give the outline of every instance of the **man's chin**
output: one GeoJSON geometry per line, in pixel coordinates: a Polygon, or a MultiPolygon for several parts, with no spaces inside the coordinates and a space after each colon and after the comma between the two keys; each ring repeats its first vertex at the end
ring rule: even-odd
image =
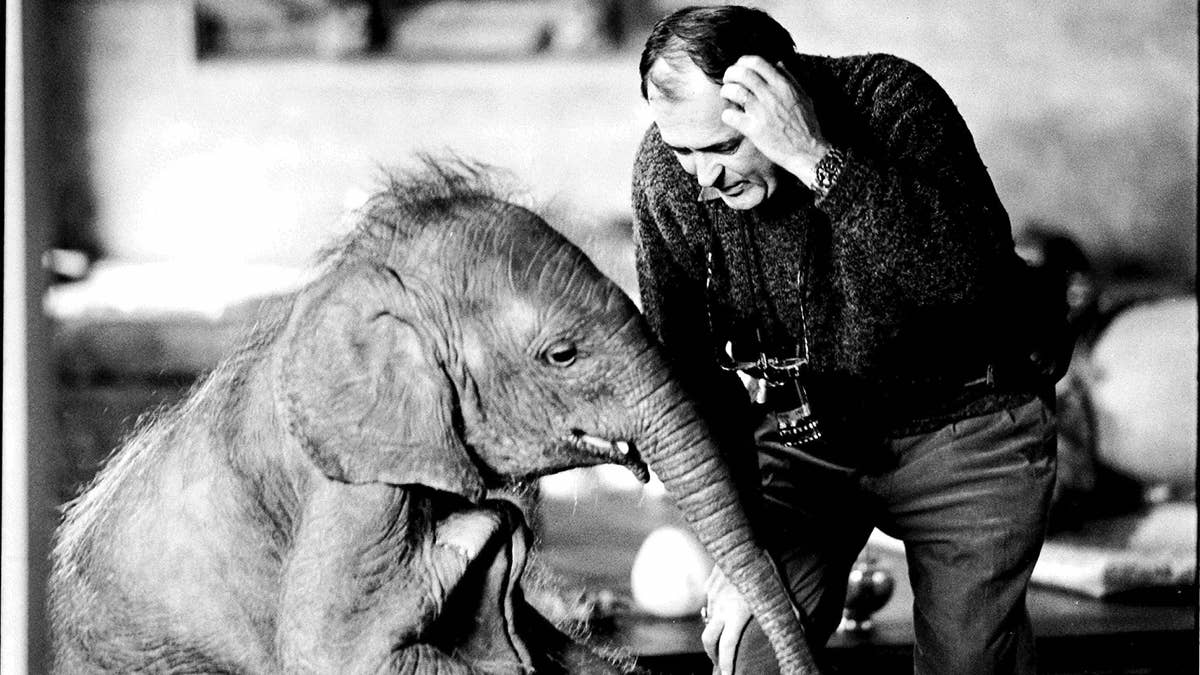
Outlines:
{"type": "Polygon", "coordinates": [[[720,197],[724,204],[731,209],[736,210],[746,210],[754,208],[763,202],[767,195],[767,191],[761,186],[757,185],[753,185],[745,188],[736,195],[729,195],[722,193],[720,197]]]}

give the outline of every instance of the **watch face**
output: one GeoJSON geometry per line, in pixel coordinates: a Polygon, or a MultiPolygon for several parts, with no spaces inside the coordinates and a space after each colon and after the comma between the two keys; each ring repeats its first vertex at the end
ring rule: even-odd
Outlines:
{"type": "Polygon", "coordinates": [[[844,165],[845,159],[844,155],[840,150],[832,149],[819,161],[816,167],[816,187],[822,195],[826,194],[833,186],[844,165]]]}

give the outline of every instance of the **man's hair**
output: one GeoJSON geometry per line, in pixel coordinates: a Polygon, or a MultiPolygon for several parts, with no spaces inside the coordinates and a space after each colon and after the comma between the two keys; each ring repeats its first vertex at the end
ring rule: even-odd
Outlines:
{"type": "MultiPolygon", "coordinates": [[[[647,40],[640,59],[641,91],[643,98],[647,98],[647,85],[651,68],[660,59],[673,60],[687,57],[714,83],[720,84],[727,68],[744,55],[757,55],[772,63],[788,60],[795,52],[795,44],[789,33],[766,12],[750,7],[728,5],[724,6],[694,6],[682,8],[659,20],[647,40]]],[[[654,84],[669,98],[673,97],[669,84],[655,80],[654,84]]]]}

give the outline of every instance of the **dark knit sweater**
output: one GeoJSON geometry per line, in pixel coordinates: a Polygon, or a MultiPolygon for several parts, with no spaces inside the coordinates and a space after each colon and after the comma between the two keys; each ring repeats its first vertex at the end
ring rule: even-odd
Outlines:
{"type": "Polygon", "coordinates": [[[821,200],[796,180],[784,180],[768,200],[751,211],[733,211],[719,201],[697,202],[697,181],[685,172],[652,125],[638,151],[632,179],[641,303],[649,322],[698,395],[726,411],[746,397],[736,380],[715,369],[714,351],[730,339],[743,357],[756,355],[760,335],[765,353],[790,357],[807,346],[812,372],[808,389],[818,415],[858,434],[894,435],[927,430],[948,421],[987,412],[1031,399],[1032,386],[964,389],[963,384],[985,375],[988,365],[1020,360],[1007,337],[1020,318],[1006,292],[1017,265],[1008,218],[958,110],[940,86],[917,66],[896,57],[880,54],[839,58],[798,55],[786,66],[813,100],[825,139],[849,158],[832,190],[821,200]],[[711,276],[706,270],[706,257],[711,254],[711,276]]]}

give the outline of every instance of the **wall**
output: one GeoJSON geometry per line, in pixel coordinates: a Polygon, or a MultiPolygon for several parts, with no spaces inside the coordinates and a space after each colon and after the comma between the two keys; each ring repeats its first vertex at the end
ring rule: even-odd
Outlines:
{"type": "MultiPolygon", "coordinates": [[[[111,257],[132,260],[199,258],[213,261],[303,262],[328,236],[343,209],[360,201],[379,175],[379,166],[406,162],[416,149],[449,149],[510,168],[622,285],[632,287],[629,248],[622,231],[605,226],[627,217],[630,160],[647,120],[637,93],[635,52],[578,62],[544,59],[502,63],[404,63],[391,60],[195,62],[189,4],[168,0],[94,0],[58,6],[64,59],[59,78],[63,221],[68,232],[89,229],[96,244],[111,257]]],[[[1080,237],[1091,252],[1115,264],[1124,258],[1147,259],[1160,272],[1195,280],[1196,7],[1182,0],[1160,0],[1141,3],[1019,0],[1007,3],[911,0],[903,2],[765,3],[792,30],[803,51],[833,54],[886,50],[917,62],[937,78],[959,104],[1016,225],[1035,218],[1064,226],[1080,237]]]]}
{"type": "Polygon", "coordinates": [[[889,51],[920,64],[938,80],[957,103],[1015,225],[1038,219],[1063,226],[1080,238],[1092,254],[1115,264],[1133,261],[1194,282],[1196,251],[1197,71],[1197,5],[1185,0],[1152,0],[1136,3],[1109,0],[921,1],[898,2],[773,2],[766,5],[791,29],[801,51],[836,54],[889,51]]]}

